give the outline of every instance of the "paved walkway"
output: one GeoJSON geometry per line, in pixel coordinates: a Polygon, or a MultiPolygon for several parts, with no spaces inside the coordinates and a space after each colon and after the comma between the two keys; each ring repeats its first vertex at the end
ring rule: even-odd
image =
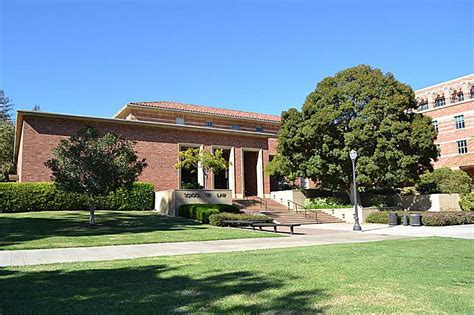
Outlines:
{"type": "Polygon", "coordinates": [[[369,234],[349,231],[323,230],[317,230],[310,228],[300,229],[306,231],[308,235],[296,235],[278,238],[243,239],[227,240],[148,244],[74,248],[26,250],[14,250],[0,251],[0,266],[18,266],[42,264],[76,262],[122,259],[145,257],[166,256],[188,254],[210,253],[243,251],[263,249],[296,247],[340,243],[356,243],[382,240],[399,239],[404,237],[375,234],[369,234]]]}
{"type": "MultiPolygon", "coordinates": [[[[474,239],[474,225],[440,226],[442,227],[430,226],[420,226],[416,227],[399,225],[397,226],[390,227],[386,224],[361,224],[363,230],[362,233],[364,234],[379,235],[377,234],[397,236],[418,237],[430,237],[434,236],[443,237],[448,237],[468,239],[474,239]]],[[[353,224],[341,223],[336,224],[325,224],[305,225],[305,233],[314,234],[308,230],[313,230],[317,233],[323,230],[330,231],[328,230],[337,231],[352,231],[353,224]]]]}

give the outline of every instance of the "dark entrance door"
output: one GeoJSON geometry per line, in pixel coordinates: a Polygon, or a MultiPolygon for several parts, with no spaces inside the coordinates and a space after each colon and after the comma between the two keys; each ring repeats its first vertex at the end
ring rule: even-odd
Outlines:
{"type": "Polygon", "coordinates": [[[257,170],[258,152],[244,151],[243,156],[244,154],[244,191],[245,189],[244,196],[257,196],[257,170]]]}

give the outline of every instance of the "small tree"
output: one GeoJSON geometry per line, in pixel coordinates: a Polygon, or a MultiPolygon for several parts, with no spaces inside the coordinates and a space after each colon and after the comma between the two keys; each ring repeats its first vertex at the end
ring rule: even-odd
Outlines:
{"type": "Polygon", "coordinates": [[[187,150],[179,152],[179,162],[173,167],[178,170],[182,168],[191,169],[193,173],[200,167],[202,168],[204,175],[204,188],[206,189],[207,178],[210,172],[218,172],[229,168],[230,162],[226,160],[223,156],[223,151],[220,149],[215,150],[213,153],[205,150],[202,151],[198,148],[188,148],[187,150]]]}
{"type": "Polygon", "coordinates": [[[11,121],[11,113],[13,110],[13,105],[8,97],[6,97],[3,90],[0,90],[0,121],[11,121]]]}
{"type": "Polygon", "coordinates": [[[139,160],[133,148],[134,142],[123,139],[111,132],[100,137],[97,130],[88,126],[81,129],[67,140],[61,140],[58,146],[53,150],[54,158],[44,163],[52,170],[52,178],[59,188],[68,192],[77,192],[86,194],[89,198],[90,212],[89,225],[95,225],[95,214],[96,198],[114,191],[120,188],[130,189],[133,183],[147,165],[145,159],[139,160]]]}

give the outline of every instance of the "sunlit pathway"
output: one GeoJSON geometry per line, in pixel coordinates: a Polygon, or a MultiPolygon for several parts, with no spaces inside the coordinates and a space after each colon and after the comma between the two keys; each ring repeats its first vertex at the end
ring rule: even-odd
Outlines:
{"type": "Polygon", "coordinates": [[[301,228],[295,232],[304,232],[306,235],[295,235],[286,237],[276,238],[242,239],[169,243],[142,244],[136,245],[125,245],[93,247],[51,249],[23,250],[12,250],[0,251],[0,266],[16,266],[71,262],[109,260],[146,257],[207,253],[228,252],[278,248],[282,248],[341,243],[355,243],[403,238],[403,236],[361,233],[357,232],[301,228]]]}

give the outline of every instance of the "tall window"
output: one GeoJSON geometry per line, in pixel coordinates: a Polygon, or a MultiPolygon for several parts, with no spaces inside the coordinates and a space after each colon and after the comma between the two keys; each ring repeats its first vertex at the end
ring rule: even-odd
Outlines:
{"type": "Polygon", "coordinates": [[[184,117],[177,117],[176,120],[176,124],[180,125],[184,125],[185,124],[184,117]]]}
{"type": "Polygon", "coordinates": [[[470,90],[470,98],[474,98],[474,86],[472,86],[470,90]]]}
{"type": "Polygon", "coordinates": [[[462,91],[458,91],[460,92],[457,92],[456,97],[457,101],[464,101],[464,95],[462,91]]]}
{"type": "Polygon", "coordinates": [[[205,124],[206,127],[213,127],[213,122],[211,121],[207,121],[205,124]]]}
{"type": "Polygon", "coordinates": [[[460,140],[456,142],[458,143],[457,144],[458,154],[464,154],[468,153],[468,151],[467,140],[460,140]]]}
{"type": "Polygon", "coordinates": [[[432,123],[437,133],[439,130],[439,126],[438,128],[439,125],[437,120],[433,120],[432,123]]]}
{"type": "Polygon", "coordinates": [[[421,100],[419,104],[418,110],[420,111],[425,110],[429,109],[428,108],[428,101],[426,100],[421,100]]]}
{"type": "Polygon", "coordinates": [[[459,115],[454,117],[455,119],[455,123],[456,129],[461,129],[465,128],[465,126],[464,115],[459,115]]]}
{"type": "Polygon", "coordinates": [[[436,144],[437,152],[437,157],[441,157],[441,149],[440,144],[436,144]]]}
{"type": "Polygon", "coordinates": [[[438,96],[435,100],[435,107],[440,107],[445,105],[446,104],[445,99],[446,98],[442,97],[438,96]]]}
{"type": "Polygon", "coordinates": [[[263,127],[261,126],[257,126],[256,128],[256,132],[263,132],[263,127]]]}

